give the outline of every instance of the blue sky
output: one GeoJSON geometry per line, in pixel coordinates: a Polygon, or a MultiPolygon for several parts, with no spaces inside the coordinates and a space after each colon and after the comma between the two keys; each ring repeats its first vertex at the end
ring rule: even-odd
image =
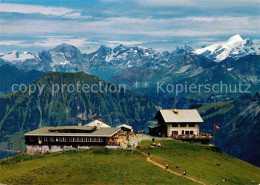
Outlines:
{"type": "Polygon", "coordinates": [[[226,40],[233,35],[239,34],[246,38],[251,38],[255,43],[259,43],[260,39],[260,0],[230,0],[226,1],[222,0],[116,0],[36,0],[0,0],[0,52],[5,52],[15,50],[21,51],[28,50],[34,52],[52,48],[61,43],[67,43],[76,46],[84,53],[88,53],[94,51],[101,45],[112,47],[120,44],[129,45],[141,45],[146,47],[150,47],[160,52],[165,50],[172,51],[178,46],[188,44],[196,48],[217,42],[226,40]]]}

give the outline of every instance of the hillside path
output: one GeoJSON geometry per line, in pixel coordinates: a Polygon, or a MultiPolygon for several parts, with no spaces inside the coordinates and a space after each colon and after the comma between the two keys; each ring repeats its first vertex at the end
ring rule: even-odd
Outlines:
{"type": "MultiPolygon", "coordinates": [[[[183,176],[182,174],[172,171],[174,170],[167,169],[167,171],[175,175],[180,176],[181,176],[192,181],[203,185],[207,185],[207,184],[203,182],[187,176],[183,176]]],[[[162,168],[162,169],[166,170],[164,165],[158,163],[148,157],[146,157],[147,161],[158,167],[162,168]]],[[[139,150],[137,151],[140,151],[143,155],[147,156],[148,155],[143,152],[139,150]]]]}

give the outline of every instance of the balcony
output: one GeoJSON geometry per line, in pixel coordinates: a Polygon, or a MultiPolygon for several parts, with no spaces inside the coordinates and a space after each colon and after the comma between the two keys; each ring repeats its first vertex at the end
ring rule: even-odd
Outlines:
{"type": "Polygon", "coordinates": [[[197,135],[193,134],[194,135],[186,135],[188,134],[184,135],[172,135],[172,138],[175,139],[183,140],[188,139],[186,140],[193,139],[212,139],[215,137],[211,134],[201,132],[197,135]]]}

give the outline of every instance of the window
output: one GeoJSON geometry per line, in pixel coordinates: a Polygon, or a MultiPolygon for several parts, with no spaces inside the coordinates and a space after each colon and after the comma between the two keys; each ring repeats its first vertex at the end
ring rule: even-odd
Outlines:
{"type": "Polygon", "coordinates": [[[65,137],[61,137],[61,142],[65,142],[66,140],[66,138],[65,137]]]}
{"type": "Polygon", "coordinates": [[[94,138],[92,136],[91,141],[94,141],[94,138]]]}
{"type": "Polygon", "coordinates": [[[48,137],[44,137],[44,142],[48,142],[48,137]]]}
{"type": "Polygon", "coordinates": [[[189,127],[195,127],[195,123],[189,123],[189,127]]]}
{"type": "Polygon", "coordinates": [[[193,135],[194,133],[194,131],[190,131],[190,134],[193,135]]]}
{"type": "Polygon", "coordinates": [[[50,137],[50,141],[53,142],[55,141],[55,138],[54,137],[50,137]]]}
{"type": "Polygon", "coordinates": [[[185,131],[185,134],[188,135],[189,135],[189,131],[185,131]]]}
{"type": "Polygon", "coordinates": [[[184,135],[184,130],[182,130],[182,135],[184,135]]]}
{"type": "Polygon", "coordinates": [[[30,136],[29,139],[30,137],[30,142],[33,142],[34,141],[34,137],[30,136]]]}
{"type": "Polygon", "coordinates": [[[73,141],[73,137],[69,137],[69,141],[72,142],[73,141]]]}
{"type": "Polygon", "coordinates": [[[186,123],[182,123],[181,122],[180,127],[186,127],[186,123]]]}
{"type": "Polygon", "coordinates": [[[89,136],[88,138],[87,136],[87,142],[91,141],[90,140],[89,136]]]}
{"type": "Polygon", "coordinates": [[[178,123],[172,123],[172,127],[178,127],[178,123]]]}
{"type": "Polygon", "coordinates": [[[83,142],[86,142],[86,137],[83,137],[83,142]]]}

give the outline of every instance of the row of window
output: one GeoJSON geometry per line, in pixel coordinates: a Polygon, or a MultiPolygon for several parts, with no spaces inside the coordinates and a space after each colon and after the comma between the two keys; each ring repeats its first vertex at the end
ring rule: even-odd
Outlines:
{"type": "MultiPolygon", "coordinates": [[[[172,127],[179,127],[179,123],[172,123],[172,127]]],[[[186,123],[180,123],[180,127],[186,127],[188,125],[186,123]]],[[[190,127],[195,127],[195,123],[188,123],[189,128],[190,127]]]]}
{"type": "Polygon", "coordinates": [[[194,133],[194,131],[186,131],[182,130],[181,133],[178,133],[178,131],[172,131],[172,135],[180,135],[178,134],[185,135],[193,135],[194,133]]]}
{"type": "MultiPolygon", "coordinates": [[[[104,140],[104,138],[100,137],[54,137],[50,136],[52,137],[48,137],[44,136],[46,137],[41,138],[43,137],[38,137],[38,140],[41,141],[43,139],[44,142],[103,142],[104,140]]],[[[30,137],[30,141],[33,142],[34,140],[34,138],[32,137],[30,137]]]]}

